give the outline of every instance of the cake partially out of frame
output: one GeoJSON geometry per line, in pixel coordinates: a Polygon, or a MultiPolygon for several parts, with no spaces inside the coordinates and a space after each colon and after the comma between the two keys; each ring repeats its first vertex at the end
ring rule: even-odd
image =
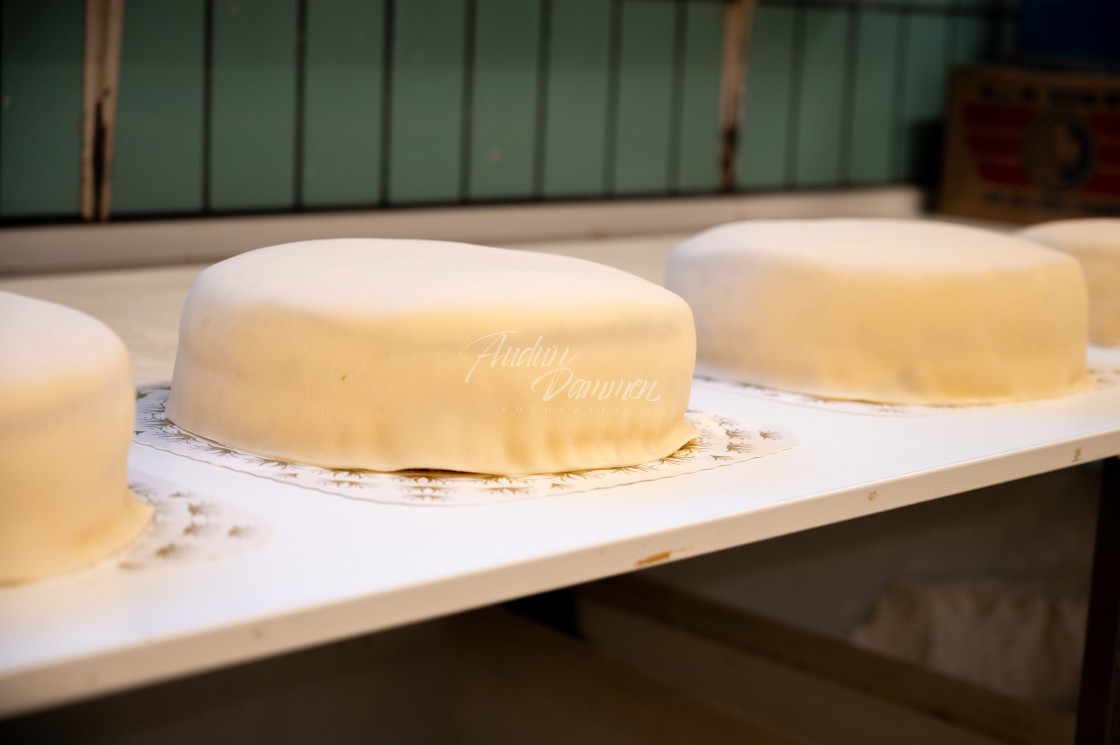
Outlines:
{"type": "Polygon", "coordinates": [[[135,396],[126,348],[114,332],[97,320],[72,308],[0,291],[0,551],[0,584],[37,580],[86,567],[123,548],[140,534],[153,511],[128,489],[127,458],[135,421],[135,396]]]}
{"type": "Polygon", "coordinates": [[[1088,287],[1090,303],[1090,340],[1096,344],[1120,346],[1120,218],[1082,218],[1047,222],[1024,229],[1017,235],[1065,252],[1076,258],[1082,265],[1088,287]]]}
{"type": "Polygon", "coordinates": [[[696,319],[698,344],[697,370],[704,374],[822,397],[909,404],[967,404],[1009,402],[1060,396],[1084,390],[1092,384],[1086,370],[1088,298],[1080,267],[1071,257],[1019,238],[971,227],[914,220],[836,219],[738,222],[717,227],[683,242],[670,257],[667,286],[690,302],[696,319]]]}
{"type": "Polygon", "coordinates": [[[183,311],[178,352],[167,412],[172,422],[207,439],[269,457],[329,467],[391,471],[426,468],[497,474],[541,473],[638,464],[669,455],[696,435],[685,419],[696,350],[692,315],[684,301],[655,284],[611,267],[566,257],[437,241],[343,239],[292,243],[251,251],[210,267],[197,278],[183,311]]]}

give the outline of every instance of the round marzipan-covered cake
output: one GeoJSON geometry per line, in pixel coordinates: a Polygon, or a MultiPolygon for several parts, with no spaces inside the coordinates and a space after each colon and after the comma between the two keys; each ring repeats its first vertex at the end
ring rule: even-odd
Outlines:
{"type": "Polygon", "coordinates": [[[1066,255],[1018,238],[986,230],[930,221],[877,219],[742,221],[719,226],[686,240],[675,249],[669,261],[667,287],[690,302],[697,322],[697,371],[704,374],[822,397],[906,404],[966,404],[1008,402],[1065,395],[1086,389],[1093,383],[1086,370],[1087,304],[1085,283],[1078,263],[1066,255]]]}
{"type": "Polygon", "coordinates": [[[426,468],[495,474],[543,473],[637,464],[669,455],[696,435],[685,417],[695,356],[695,331],[688,304],[663,288],[626,272],[591,262],[559,256],[438,241],[339,239],[289,243],[248,252],[207,268],[194,283],[182,314],[178,352],[167,412],[170,420],[197,435],[260,455],[323,466],[387,471],[426,468]]]}
{"type": "Polygon", "coordinates": [[[0,584],[38,580],[89,566],[123,548],[141,533],[153,510],[128,490],[127,458],[135,421],[135,398],[127,351],[122,341],[104,323],[69,307],[0,291],[0,431],[0,584]]]}
{"type": "Polygon", "coordinates": [[[1068,253],[1081,262],[1088,287],[1090,306],[1089,338],[1096,344],[1120,346],[1120,218],[1083,218],[1046,222],[1019,231],[1018,235],[1068,253]]]}

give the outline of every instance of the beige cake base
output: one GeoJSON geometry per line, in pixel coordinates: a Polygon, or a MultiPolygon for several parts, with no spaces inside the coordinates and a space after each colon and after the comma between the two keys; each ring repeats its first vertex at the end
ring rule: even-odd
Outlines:
{"type": "Polygon", "coordinates": [[[567,257],[431,241],[352,239],[293,243],[249,252],[208,268],[197,280],[185,305],[167,417],[176,424],[203,437],[253,453],[320,466],[388,471],[424,468],[499,474],[543,473],[631,465],[667,456],[696,435],[684,416],[690,393],[695,347],[692,317],[686,303],[665,289],[620,270],[567,257]]]}
{"type": "Polygon", "coordinates": [[[703,374],[826,398],[902,404],[966,404],[1011,402],[1059,396],[1090,389],[1093,381],[1086,371],[1088,299],[1079,266],[1068,256],[1019,239],[984,230],[934,222],[848,219],[738,222],[718,227],[683,242],[671,255],[666,286],[689,301],[696,318],[698,342],[697,370],[703,374]]]}
{"type": "Polygon", "coordinates": [[[152,510],[128,490],[127,459],[134,422],[134,396],[126,348],[113,332],[94,318],[66,307],[0,291],[0,413],[0,584],[32,581],[83,568],[111,555],[137,537],[149,520],[152,510]]]}

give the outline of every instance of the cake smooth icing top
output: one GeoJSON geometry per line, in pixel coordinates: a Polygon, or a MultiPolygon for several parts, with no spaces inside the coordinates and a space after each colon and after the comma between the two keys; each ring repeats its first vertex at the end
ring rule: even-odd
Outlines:
{"type": "Polygon", "coordinates": [[[1019,236],[1068,253],[1081,262],[1088,288],[1090,305],[1090,340],[1098,344],[1120,346],[1120,218],[1084,218],[1046,222],[1018,231],[1019,236]]]}
{"type": "Polygon", "coordinates": [[[247,252],[206,269],[194,283],[182,314],[179,344],[167,413],[172,422],[207,439],[265,456],[329,467],[388,471],[425,468],[496,474],[543,473],[638,464],[671,454],[697,434],[685,419],[695,356],[695,332],[688,304],[663,288],[619,269],[568,257],[437,241],[341,239],[290,243],[247,252]]]}
{"type": "Polygon", "coordinates": [[[152,508],[139,500],[127,487],[127,457],[135,421],[135,402],[127,351],[121,339],[101,322],[72,308],[0,291],[0,431],[0,584],[38,580],[88,566],[118,551],[138,536],[150,518],[152,508]]]}
{"type": "Polygon", "coordinates": [[[697,322],[697,371],[708,375],[823,397],[911,404],[964,404],[1009,402],[1065,395],[1087,389],[1093,383],[1086,370],[1088,297],[1079,265],[1068,256],[1019,238],[991,231],[931,221],[875,219],[740,221],[720,226],[683,241],[670,256],[666,286],[690,302],[697,322]]]}

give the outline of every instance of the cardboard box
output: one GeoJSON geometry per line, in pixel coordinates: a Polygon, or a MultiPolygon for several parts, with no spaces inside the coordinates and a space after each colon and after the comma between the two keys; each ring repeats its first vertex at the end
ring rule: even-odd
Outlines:
{"type": "Polygon", "coordinates": [[[1051,72],[1009,67],[964,67],[952,71],[940,200],[942,213],[1007,221],[1032,222],[1071,217],[1120,216],[1120,76],[1085,73],[1051,72]]]}

